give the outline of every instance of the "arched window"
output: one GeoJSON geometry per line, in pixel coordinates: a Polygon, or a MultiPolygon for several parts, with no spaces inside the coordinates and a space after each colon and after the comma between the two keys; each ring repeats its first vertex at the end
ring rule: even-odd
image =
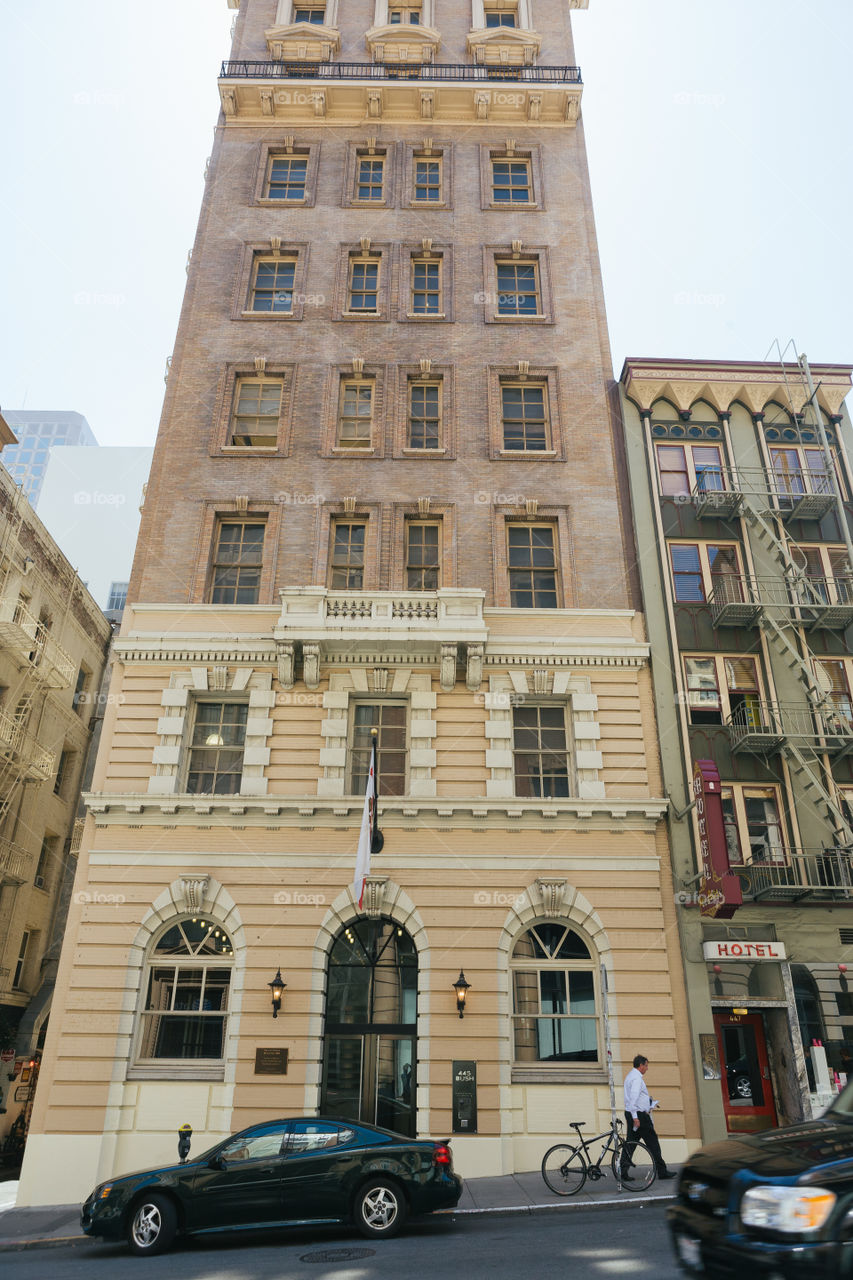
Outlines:
{"type": "Polygon", "coordinates": [[[219,1061],[223,1060],[233,956],[232,942],[223,928],[206,917],[192,917],[173,923],[150,948],[145,978],[145,990],[137,1055],[137,1064],[192,1060],[219,1061]]]}
{"type": "Polygon", "coordinates": [[[515,1063],[600,1064],[600,1023],[596,963],[589,947],[577,933],[562,923],[541,923],[531,928],[516,941],[511,958],[515,1063]]]}

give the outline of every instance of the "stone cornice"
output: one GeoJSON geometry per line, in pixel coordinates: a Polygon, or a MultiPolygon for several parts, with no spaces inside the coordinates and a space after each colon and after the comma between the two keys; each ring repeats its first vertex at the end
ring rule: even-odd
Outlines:
{"type": "MultiPolygon", "coordinates": [[[[809,397],[798,364],[771,362],[729,362],[640,359],[629,358],[624,363],[620,380],[626,394],[642,412],[647,411],[657,399],[667,399],[685,413],[698,398],[707,401],[720,413],[728,412],[734,402],[741,402],[753,413],[760,412],[770,400],[786,404],[792,396],[796,399],[794,409],[799,412],[809,397]]],[[[821,407],[828,415],[837,414],[851,387],[851,365],[811,364],[811,370],[821,407]]]]}
{"type": "MultiPolygon", "coordinates": [[[[534,801],[518,799],[400,797],[380,800],[379,815],[384,829],[469,830],[475,829],[504,831],[521,829],[572,830],[613,830],[616,823],[619,830],[652,830],[667,814],[668,801],[660,798],[534,801]]],[[[303,829],[357,828],[362,820],[363,797],[222,796],[181,794],[161,796],[144,793],[87,793],[82,797],[98,826],[162,826],[165,817],[170,825],[268,828],[274,818],[276,826],[303,829]]]]}

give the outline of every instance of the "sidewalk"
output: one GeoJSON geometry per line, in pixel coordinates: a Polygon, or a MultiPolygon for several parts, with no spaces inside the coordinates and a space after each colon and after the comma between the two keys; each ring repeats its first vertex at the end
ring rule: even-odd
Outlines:
{"type": "MultiPolygon", "coordinates": [[[[533,1214],[547,1211],[597,1208],[603,1210],[667,1202],[674,1197],[676,1180],[653,1184],[647,1192],[620,1192],[610,1173],[598,1183],[587,1182],[579,1194],[569,1197],[558,1197],[549,1190],[538,1171],[490,1178],[473,1178],[465,1181],[463,1194],[457,1209],[440,1211],[445,1216],[466,1216],[496,1214],[533,1214]]],[[[18,1183],[0,1183],[0,1251],[84,1243],[90,1240],[80,1232],[80,1205],[51,1206],[40,1208],[14,1208],[18,1183]]]]}

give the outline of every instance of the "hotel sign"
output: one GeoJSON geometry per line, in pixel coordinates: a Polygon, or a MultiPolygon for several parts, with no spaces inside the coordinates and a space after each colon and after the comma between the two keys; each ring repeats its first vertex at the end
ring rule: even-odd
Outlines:
{"type": "Polygon", "coordinates": [[[779,961],[787,959],[785,944],[777,941],[766,941],[760,942],[740,940],[720,942],[712,941],[703,943],[703,954],[706,961],[757,961],[764,960],[779,961]]]}
{"type": "Polygon", "coordinates": [[[721,782],[718,770],[714,762],[709,760],[694,761],[693,790],[702,870],[699,888],[700,915],[725,919],[731,918],[743,901],[740,880],[730,870],[722,805],[721,782]]]}

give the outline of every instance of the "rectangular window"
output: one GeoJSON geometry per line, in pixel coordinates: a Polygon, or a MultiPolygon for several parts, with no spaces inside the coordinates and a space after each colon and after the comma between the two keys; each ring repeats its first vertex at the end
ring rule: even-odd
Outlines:
{"type": "Polygon", "coordinates": [[[783,501],[792,501],[806,494],[833,494],[833,478],[828,472],[822,449],[801,447],[775,448],[769,450],[778,494],[783,501]]]}
{"type": "Polygon", "coordinates": [[[88,700],[86,694],[86,688],[91,674],[85,668],[81,666],[78,672],[75,688],[72,700],[72,705],[75,710],[82,712],[88,700]]]}
{"type": "Polygon", "coordinates": [[[49,888],[53,870],[58,864],[57,856],[58,838],[53,836],[44,836],[42,843],[34,880],[35,887],[45,890],[49,888]]]}
{"type": "Polygon", "coordinates": [[[53,789],[55,795],[62,796],[65,790],[72,771],[73,753],[64,749],[60,755],[58,766],[53,789]]]}
{"type": "Polygon", "coordinates": [[[333,522],[330,558],[329,586],[334,589],[355,590],[363,590],[366,534],[367,526],[365,522],[337,520],[333,522]]]}
{"type": "Polygon", "coordinates": [[[746,862],[786,862],[784,834],[780,816],[778,797],[775,789],[730,784],[721,790],[729,860],[734,865],[742,865],[746,862]],[[744,851],[748,851],[748,857],[744,858],[744,851]]]}
{"type": "Polygon", "coordinates": [[[737,724],[755,729],[761,725],[761,691],[757,663],[753,657],[733,656],[684,657],[689,719],[692,724],[724,724],[730,715],[737,724]]]}
{"type": "Polygon", "coordinates": [[[296,258],[282,258],[278,259],[256,259],[248,310],[255,312],[283,314],[293,314],[293,295],[296,267],[296,258]]]}
{"type": "Polygon", "coordinates": [[[503,383],[501,387],[503,434],[503,449],[517,451],[541,451],[549,449],[546,389],[544,385],[519,385],[503,383]]]}
{"type": "Polygon", "coordinates": [[[265,523],[223,520],[219,525],[217,543],[213,563],[210,602],[220,604],[256,604],[259,598],[262,567],[265,523]]]}
{"type": "Polygon", "coordinates": [[[350,312],[378,313],[379,271],[380,265],[378,259],[368,260],[351,258],[348,288],[348,308],[350,312]]]}
{"type": "Polygon", "coordinates": [[[675,601],[686,603],[705,603],[712,592],[725,593],[725,599],[732,601],[744,599],[737,547],[730,545],[669,543],[675,601]]]}
{"type": "Polygon", "coordinates": [[[569,765],[565,715],[565,708],[558,706],[523,705],[513,708],[513,749],[516,796],[528,798],[564,798],[569,796],[569,765]]]}
{"type": "Polygon", "coordinates": [[[342,448],[354,448],[369,449],[372,444],[373,400],[373,384],[369,381],[354,381],[342,380],[341,387],[339,413],[338,446],[342,448]]]}
{"type": "Polygon", "coordinates": [[[520,262],[498,261],[496,265],[497,271],[497,314],[503,316],[531,317],[541,315],[541,295],[540,291],[538,263],[534,261],[520,262]]]}
{"type": "Polygon", "coordinates": [[[275,447],[278,439],[278,430],[284,386],[283,378],[238,377],[235,384],[230,443],[235,446],[275,447]]]}
{"type": "Polygon", "coordinates": [[[408,429],[407,447],[414,449],[438,449],[440,445],[442,397],[440,382],[428,383],[409,381],[408,429]]]}
{"type": "Polygon", "coordinates": [[[129,584],[128,582],[112,582],[110,588],[107,606],[107,611],[114,610],[119,611],[124,609],[126,603],[129,584]]]}
{"type": "Polygon", "coordinates": [[[412,260],[412,314],[417,315],[437,315],[441,313],[441,260],[412,260]]]}
{"type": "Polygon", "coordinates": [[[378,730],[376,741],[378,785],[380,795],[404,795],[406,791],[407,741],[407,705],[400,703],[381,702],[377,703],[356,703],[353,708],[351,751],[350,794],[361,795],[366,788],[372,742],[372,729],[378,730]]]}
{"type": "Polygon", "coordinates": [[[532,202],[532,186],[530,161],[522,159],[492,159],[492,199],[495,204],[527,204],[532,202]]]}
{"type": "Polygon", "coordinates": [[[414,157],[414,200],[418,202],[433,203],[441,202],[442,197],[442,161],[438,158],[426,158],[414,157]]]}
{"type": "Polygon", "coordinates": [[[421,6],[410,6],[404,7],[394,7],[389,9],[388,22],[393,25],[402,24],[418,25],[421,24],[421,6]]]}
{"type": "Polygon", "coordinates": [[[384,179],[384,156],[359,156],[357,163],[357,175],[356,196],[359,201],[374,201],[379,202],[383,201],[384,179]]]}
{"type": "Polygon", "coordinates": [[[508,550],[508,568],[511,606],[521,608],[556,608],[558,604],[557,573],[553,526],[510,523],[507,528],[508,550]]]}
{"type": "Polygon", "coordinates": [[[504,27],[515,28],[517,25],[517,15],[515,11],[489,9],[485,12],[486,28],[493,28],[504,27]]]}
{"type": "Polygon", "coordinates": [[[23,985],[25,967],[28,947],[30,939],[30,931],[23,931],[19,953],[15,967],[12,985],[14,989],[20,989],[23,985]]]}
{"type": "Polygon", "coordinates": [[[717,446],[694,446],[656,444],[656,452],[661,496],[679,496],[691,493],[695,488],[699,493],[720,492],[726,488],[721,449],[717,446]]]}
{"type": "Polygon", "coordinates": [[[518,1065],[532,1065],[540,1063],[587,1064],[598,1062],[598,1025],[594,974],[588,971],[553,965],[549,968],[514,968],[513,973],[513,995],[515,1059],[518,1065]]]}
{"type": "Polygon", "coordinates": [[[293,19],[294,23],[301,22],[306,22],[314,24],[323,24],[325,20],[325,5],[317,5],[315,6],[303,6],[295,7],[293,19]]]}
{"type": "Polygon", "coordinates": [[[801,598],[808,602],[816,598],[826,604],[853,604],[853,576],[850,572],[846,548],[821,546],[791,546],[791,554],[794,561],[809,580],[811,590],[799,592],[801,598]]]}
{"type": "Polygon", "coordinates": [[[242,774],[248,707],[244,702],[198,702],[195,709],[195,719],[190,747],[187,781],[187,791],[192,794],[239,795],[242,774]]]}
{"type": "Polygon", "coordinates": [[[816,661],[819,682],[826,691],[837,715],[849,724],[853,722],[853,704],[851,700],[849,683],[847,675],[845,661],[821,659],[816,661]]]}
{"type": "Polygon", "coordinates": [[[406,569],[407,589],[416,591],[437,590],[440,585],[440,528],[438,522],[427,522],[410,520],[406,525],[406,569]]]}
{"type": "Polygon", "coordinates": [[[283,201],[301,201],[305,198],[308,166],[308,157],[291,155],[270,155],[266,194],[266,198],[283,201]]]}
{"type": "Polygon", "coordinates": [[[152,964],[149,974],[139,1053],[140,1061],[162,1059],[222,1059],[224,1051],[224,1039],[231,969],[215,967],[207,962],[192,966],[152,964]]]}

